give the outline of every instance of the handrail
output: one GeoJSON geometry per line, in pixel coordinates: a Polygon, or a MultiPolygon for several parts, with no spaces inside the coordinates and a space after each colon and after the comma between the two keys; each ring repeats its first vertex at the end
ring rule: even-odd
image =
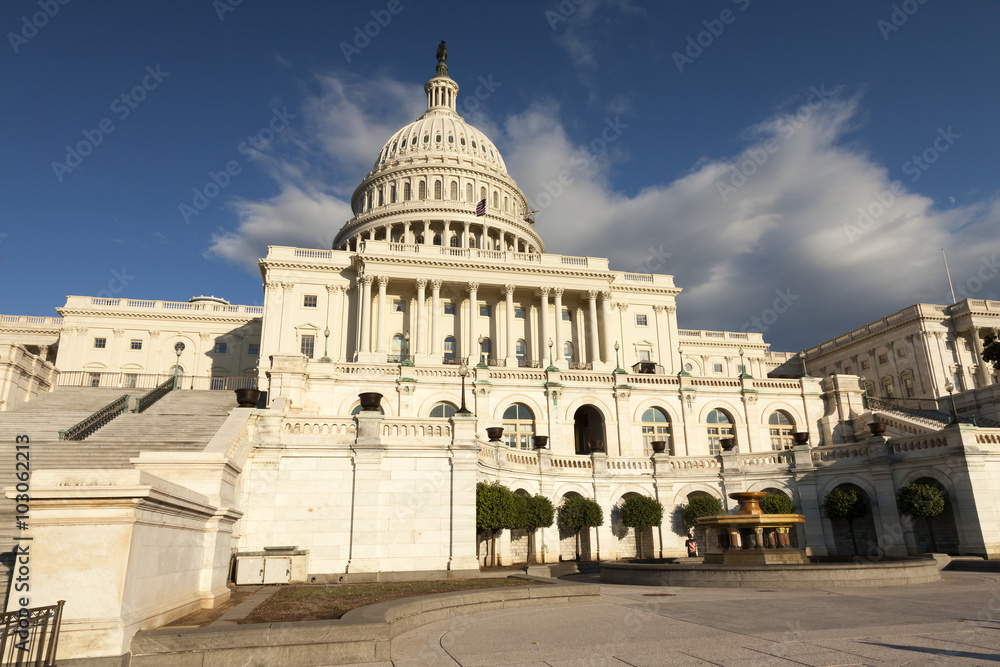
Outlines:
{"type": "Polygon", "coordinates": [[[952,417],[937,410],[933,410],[907,407],[896,401],[888,400],[880,398],[868,396],[865,407],[870,410],[875,411],[881,410],[894,411],[913,417],[918,417],[941,423],[948,423],[952,417]]]}
{"type": "Polygon", "coordinates": [[[168,393],[175,389],[176,378],[171,377],[163,382],[151,391],[137,398],[135,407],[133,413],[141,413],[159,400],[168,393]]]}
{"type": "Polygon", "coordinates": [[[130,398],[128,393],[111,402],[83,420],[68,429],[59,431],[59,440],[82,440],[98,430],[118,416],[127,412],[130,398]]]}
{"type": "Polygon", "coordinates": [[[3,665],[46,667],[54,667],[59,639],[64,600],[60,600],[54,605],[32,608],[25,608],[0,614],[0,659],[3,665]]]}

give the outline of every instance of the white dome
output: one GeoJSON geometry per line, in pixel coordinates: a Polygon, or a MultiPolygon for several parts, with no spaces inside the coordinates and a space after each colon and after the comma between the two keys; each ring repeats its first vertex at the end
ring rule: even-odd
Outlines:
{"type": "Polygon", "coordinates": [[[374,172],[390,166],[402,159],[426,155],[440,158],[440,153],[467,156],[481,161],[506,174],[506,166],[499,151],[486,135],[468,123],[457,113],[448,109],[429,109],[422,117],[398,130],[384,145],[373,167],[374,172]]]}

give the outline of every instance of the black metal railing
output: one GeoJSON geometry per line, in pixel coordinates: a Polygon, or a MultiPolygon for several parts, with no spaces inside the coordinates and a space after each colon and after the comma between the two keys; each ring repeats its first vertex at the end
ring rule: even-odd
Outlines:
{"type": "Polygon", "coordinates": [[[570,362],[568,365],[568,369],[573,370],[593,370],[593,364],[590,362],[570,362]]]}
{"type": "Polygon", "coordinates": [[[162,383],[152,390],[144,395],[137,398],[135,407],[132,412],[139,413],[143,412],[175,388],[175,378],[170,378],[162,383]]]}
{"type": "Polygon", "coordinates": [[[28,608],[3,613],[0,617],[2,628],[0,632],[0,658],[4,667],[54,667],[56,658],[64,601],[60,600],[54,605],[44,607],[28,608]]]}
{"type": "Polygon", "coordinates": [[[59,440],[82,440],[89,436],[120,415],[128,411],[129,395],[125,394],[100,409],[80,422],[67,429],[59,431],[59,440]]]}
{"type": "Polygon", "coordinates": [[[541,368],[543,364],[541,361],[518,359],[518,367],[527,368],[541,368]]]}
{"type": "Polygon", "coordinates": [[[936,402],[932,401],[925,401],[934,404],[934,409],[911,407],[907,404],[900,403],[899,400],[916,401],[923,399],[886,399],[868,396],[866,399],[866,406],[869,410],[876,411],[880,410],[889,411],[895,411],[911,416],[920,417],[947,424],[951,421],[951,416],[938,410],[936,402]]]}
{"type": "Polygon", "coordinates": [[[1000,422],[995,420],[979,416],[968,417],[975,426],[983,428],[1000,428],[1000,422]]]}

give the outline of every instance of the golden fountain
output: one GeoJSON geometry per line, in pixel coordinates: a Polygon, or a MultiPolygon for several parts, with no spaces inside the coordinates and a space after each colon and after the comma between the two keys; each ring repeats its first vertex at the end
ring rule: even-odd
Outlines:
{"type": "Polygon", "coordinates": [[[728,495],[739,503],[737,513],[698,518],[698,525],[706,527],[708,547],[704,560],[705,564],[748,565],[773,564],[808,564],[809,560],[804,550],[790,547],[789,531],[795,524],[804,523],[805,516],[797,514],[765,514],[758,503],[768,494],[764,492],[736,492],[728,495]],[[716,536],[715,540],[711,539],[712,534],[716,536]]]}

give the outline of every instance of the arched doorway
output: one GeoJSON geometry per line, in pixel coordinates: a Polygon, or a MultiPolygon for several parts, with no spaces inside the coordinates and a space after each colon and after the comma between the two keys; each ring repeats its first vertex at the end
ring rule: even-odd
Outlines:
{"type": "Polygon", "coordinates": [[[955,520],[952,500],[944,486],[934,478],[924,477],[911,482],[935,487],[941,491],[945,499],[945,506],[942,512],[931,520],[929,528],[927,519],[911,517],[914,533],[914,537],[917,544],[918,553],[926,553],[932,551],[931,529],[934,537],[933,543],[936,545],[937,551],[954,555],[959,555],[959,538],[955,520]]]}
{"type": "Polygon", "coordinates": [[[874,522],[871,497],[859,486],[849,483],[839,485],[833,489],[853,490],[859,497],[863,497],[868,501],[869,511],[864,515],[853,520],[853,527],[847,519],[842,518],[830,519],[838,555],[856,555],[854,546],[856,542],[858,555],[864,555],[879,556],[878,540],[874,522]],[[852,526],[854,539],[852,539],[852,526]]]}
{"type": "Polygon", "coordinates": [[[606,451],[605,445],[606,441],[605,437],[604,418],[600,411],[590,405],[584,405],[577,409],[574,415],[574,438],[576,454],[588,454],[594,451],[606,451]]]}
{"type": "MultiPolygon", "coordinates": [[[[573,492],[567,492],[559,501],[557,505],[557,513],[556,520],[559,531],[559,557],[560,561],[575,561],[577,556],[576,547],[576,533],[566,528],[558,519],[558,508],[567,499],[573,497],[580,497],[580,494],[573,492]]],[[[589,560],[591,552],[591,536],[592,530],[584,528],[580,533],[579,538],[580,560],[589,560]]]]}
{"type": "Polygon", "coordinates": [[[621,498],[611,509],[611,525],[612,533],[617,541],[617,550],[619,559],[631,558],[654,557],[655,551],[654,546],[653,527],[644,529],[641,536],[642,554],[639,553],[636,537],[637,530],[625,526],[622,521],[621,507],[627,499],[641,495],[635,492],[626,492],[621,498]]]}

